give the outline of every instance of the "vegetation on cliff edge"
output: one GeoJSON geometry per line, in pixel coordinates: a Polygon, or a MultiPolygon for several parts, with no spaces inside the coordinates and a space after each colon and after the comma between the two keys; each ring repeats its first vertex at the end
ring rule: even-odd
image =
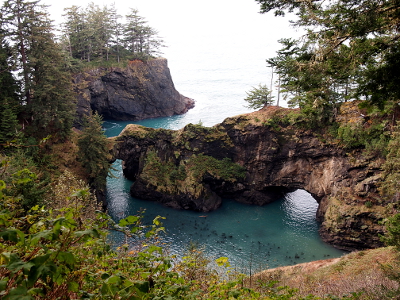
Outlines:
{"type": "MultiPolygon", "coordinates": [[[[216,262],[226,269],[224,278],[206,267],[207,260],[198,249],[190,249],[182,261],[175,261],[157,241],[157,235],[162,234],[162,218],[158,217],[150,224],[142,224],[140,215],[127,217],[116,223],[101,210],[92,189],[101,190],[109,170],[109,156],[107,143],[101,130],[100,119],[95,115],[79,138],[71,128],[76,108],[70,73],[76,71],[82,61],[104,61],[135,58],[147,59],[158,51],[161,41],[135,9],[127,17],[127,23],[121,24],[114,8],[100,8],[92,3],[88,12],[76,7],[68,8],[64,36],[60,43],[56,41],[49,15],[39,1],[5,0],[0,11],[0,239],[0,295],[2,299],[293,299],[381,299],[398,297],[399,270],[397,253],[389,260],[373,266],[393,286],[373,292],[353,285],[346,296],[344,287],[337,289],[334,295],[304,295],[290,288],[277,288],[269,280],[259,281],[256,288],[246,285],[243,275],[235,274],[224,257],[216,262]],[[110,230],[125,235],[127,243],[115,249],[106,241],[110,230]]],[[[226,123],[242,131],[250,122],[260,123],[276,131],[283,131],[293,126],[306,130],[325,127],[327,135],[320,137],[349,151],[361,151],[369,158],[386,158],[380,190],[383,202],[394,213],[398,212],[399,186],[399,136],[396,122],[399,114],[399,6],[397,0],[379,1],[333,1],[257,0],[263,13],[274,10],[277,15],[283,15],[285,10],[295,13],[299,18],[294,24],[308,30],[300,40],[283,39],[282,48],[268,63],[280,74],[283,91],[298,110],[276,115],[262,120],[258,114],[228,119],[226,123]],[[343,121],[336,118],[354,99],[361,99],[364,110],[355,119],[351,117],[343,121]]],[[[182,188],[194,184],[208,174],[230,182],[244,176],[244,169],[227,158],[218,159],[199,153],[177,165],[170,161],[162,162],[155,152],[148,151],[146,176],[168,191],[172,182],[182,181],[182,188]]],[[[181,152],[173,154],[177,160],[185,150],[197,152],[195,145],[190,143],[191,135],[203,135],[206,142],[218,142],[227,147],[231,146],[229,137],[216,127],[210,129],[192,124],[177,133],[173,141],[181,144],[181,152]]],[[[385,241],[399,249],[400,223],[398,214],[391,219],[378,218],[388,224],[385,241]]],[[[347,267],[351,264],[344,260],[333,267],[332,275],[341,276],[345,270],[355,276],[366,270],[347,267]]],[[[368,265],[369,252],[360,252],[352,257],[368,265]]],[[[313,275],[306,278],[310,288],[323,281],[313,275]]],[[[364,208],[368,213],[374,203],[366,204],[364,208]]]]}

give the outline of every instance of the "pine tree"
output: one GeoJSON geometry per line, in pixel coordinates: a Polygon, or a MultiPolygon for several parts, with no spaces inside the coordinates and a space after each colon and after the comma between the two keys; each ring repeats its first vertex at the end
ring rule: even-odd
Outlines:
{"type": "Polygon", "coordinates": [[[60,138],[67,137],[71,129],[75,110],[75,106],[70,75],[64,68],[61,48],[54,41],[53,28],[46,11],[46,7],[39,5],[37,1],[31,2],[20,0],[9,0],[4,3],[3,9],[6,19],[7,38],[11,41],[15,53],[17,70],[22,73],[24,91],[24,103],[21,107],[25,127],[28,132],[39,139],[52,134],[60,138]]]}
{"type": "Polygon", "coordinates": [[[64,37],[64,46],[68,51],[71,57],[87,61],[100,60],[109,60],[112,54],[119,63],[121,58],[134,59],[136,58],[145,60],[160,54],[160,49],[164,47],[163,40],[158,37],[158,32],[154,29],[147,25],[147,21],[140,15],[137,9],[131,9],[130,13],[126,16],[126,22],[122,23],[118,20],[122,17],[117,14],[115,6],[101,8],[92,2],[85,10],[78,6],[74,6],[65,9],[65,13],[66,21],[63,25],[64,37]]]}
{"type": "Polygon", "coordinates": [[[111,46],[112,50],[112,54],[115,54],[117,62],[120,62],[120,57],[122,48],[121,39],[122,34],[123,30],[123,26],[119,21],[120,17],[122,16],[118,14],[116,9],[115,4],[113,4],[110,9],[110,27],[112,31],[111,46]]]}
{"type": "Polygon", "coordinates": [[[299,18],[292,22],[295,26],[305,29],[305,36],[295,41],[282,40],[284,47],[274,60],[275,67],[281,78],[284,91],[293,104],[308,112],[310,116],[314,115],[317,121],[332,120],[339,104],[352,99],[362,99],[366,105],[371,104],[383,108],[387,102],[396,102],[400,97],[400,87],[398,83],[400,76],[400,36],[398,31],[400,20],[400,8],[398,0],[377,1],[373,0],[348,1],[342,0],[328,1],[268,0],[255,0],[261,4],[261,13],[274,11],[275,15],[283,15],[287,12],[295,13],[299,18]]]}
{"type": "Polygon", "coordinates": [[[131,9],[130,14],[126,15],[126,23],[124,26],[124,39],[125,47],[131,54],[131,58],[146,59],[158,53],[160,48],[163,47],[163,41],[158,36],[158,32],[149,26],[148,27],[147,22],[144,18],[140,16],[137,9],[131,9]]]}
{"type": "Polygon", "coordinates": [[[10,61],[11,51],[5,42],[2,38],[3,34],[1,27],[0,30],[0,103],[0,144],[10,140],[15,136],[17,128],[17,116],[19,104],[19,97],[18,92],[19,88],[11,72],[12,69],[9,62],[10,61]]]}
{"type": "Polygon", "coordinates": [[[0,144],[2,144],[8,141],[12,140],[12,138],[16,135],[17,125],[18,125],[17,120],[17,116],[13,108],[6,99],[2,99],[0,102],[0,144]]]}
{"type": "Polygon", "coordinates": [[[106,178],[110,171],[111,163],[110,165],[111,156],[109,150],[109,142],[106,137],[102,128],[102,118],[97,112],[85,119],[83,131],[78,141],[80,161],[86,172],[91,187],[97,190],[104,190],[106,183],[106,178]]]}
{"type": "Polygon", "coordinates": [[[87,26],[85,16],[80,7],[76,6],[72,6],[64,9],[65,13],[63,16],[66,18],[66,22],[63,25],[63,29],[65,40],[68,41],[68,51],[71,57],[84,60],[86,59],[86,30],[87,26]]]}
{"type": "Polygon", "coordinates": [[[5,0],[2,9],[2,26],[5,33],[5,36],[13,47],[14,53],[13,55],[17,58],[14,63],[22,76],[23,82],[22,86],[23,90],[24,100],[27,104],[30,104],[32,98],[30,68],[28,54],[30,47],[29,43],[30,29],[32,24],[32,20],[28,14],[28,12],[34,11],[37,7],[39,0],[35,1],[17,0],[5,0]]]}
{"type": "Polygon", "coordinates": [[[146,30],[147,30],[146,22],[143,17],[139,16],[137,9],[131,9],[130,14],[126,15],[127,22],[124,27],[124,37],[125,47],[132,53],[139,53],[143,52],[144,47],[146,30]]]}
{"type": "Polygon", "coordinates": [[[273,96],[271,96],[271,90],[270,92],[266,85],[261,85],[261,84],[256,88],[254,88],[248,92],[246,92],[247,96],[244,100],[249,103],[247,107],[251,109],[258,109],[266,107],[269,105],[273,104],[273,96]]]}

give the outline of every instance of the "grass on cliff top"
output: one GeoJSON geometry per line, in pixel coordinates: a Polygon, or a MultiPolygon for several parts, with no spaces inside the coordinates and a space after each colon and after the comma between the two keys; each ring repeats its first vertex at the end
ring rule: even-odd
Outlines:
{"type": "Polygon", "coordinates": [[[278,119],[282,120],[286,118],[295,120],[300,114],[300,110],[298,109],[285,108],[277,106],[268,106],[264,108],[254,112],[245,115],[249,118],[248,119],[250,124],[258,125],[263,124],[264,124],[268,121],[275,118],[280,118],[278,119]]]}
{"type": "Polygon", "coordinates": [[[285,267],[281,267],[264,271],[253,276],[252,281],[252,287],[259,290],[262,289],[262,283],[276,281],[278,286],[289,286],[287,287],[298,289],[296,296],[305,297],[311,294],[322,298],[328,295],[342,296],[354,293],[360,293],[360,299],[400,299],[395,297],[399,291],[399,282],[392,279],[392,276],[399,276],[400,270],[399,253],[392,247],[388,247],[356,252],[351,253],[340,258],[318,261],[285,267]]]}

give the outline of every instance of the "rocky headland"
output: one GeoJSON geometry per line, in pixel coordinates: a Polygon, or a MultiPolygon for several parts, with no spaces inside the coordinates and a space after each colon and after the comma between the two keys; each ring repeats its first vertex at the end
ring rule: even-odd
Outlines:
{"type": "Polygon", "coordinates": [[[75,123],[75,127],[80,127],[83,116],[87,115],[92,111],[96,111],[106,119],[121,120],[130,120],[135,121],[150,118],[170,116],[187,112],[189,109],[194,107],[194,100],[182,95],[175,89],[167,63],[167,59],[154,59],[144,62],[139,60],[129,61],[126,67],[105,67],[93,68],[78,74],[74,78],[74,83],[77,96],[77,115],[75,123]]]}
{"type": "MultiPolygon", "coordinates": [[[[324,240],[339,248],[348,250],[380,247],[382,243],[379,236],[385,231],[381,221],[395,211],[389,203],[383,203],[378,193],[377,185],[380,180],[382,159],[369,155],[360,150],[348,151],[321,131],[303,129],[295,124],[296,110],[274,107],[269,107],[257,112],[228,118],[223,122],[212,127],[190,124],[179,130],[152,129],[136,125],[128,125],[115,140],[114,157],[123,160],[123,169],[126,177],[135,181],[131,188],[131,195],[140,198],[158,201],[173,208],[206,211],[217,209],[221,204],[223,198],[232,198],[240,202],[263,205],[275,200],[289,191],[303,189],[309,192],[319,204],[317,218],[322,223],[320,234],[324,240]]],[[[360,119],[362,115],[355,106],[339,116],[339,122],[346,122],[360,119]]]]}

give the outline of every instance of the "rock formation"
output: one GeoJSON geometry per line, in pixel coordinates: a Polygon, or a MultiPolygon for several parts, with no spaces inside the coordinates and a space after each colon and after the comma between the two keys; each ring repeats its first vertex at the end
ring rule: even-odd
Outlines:
{"type": "Polygon", "coordinates": [[[104,67],[92,69],[75,76],[74,82],[78,96],[77,107],[77,119],[75,125],[79,127],[79,124],[83,116],[88,114],[92,110],[96,111],[106,119],[123,120],[138,120],[166,116],[170,116],[187,112],[190,108],[194,107],[194,100],[183,96],[177,92],[174,86],[167,63],[167,59],[155,59],[144,62],[138,60],[130,61],[127,67],[123,68],[116,67],[104,68],[104,67]]]}
{"type": "Polygon", "coordinates": [[[284,118],[291,113],[289,109],[270,107],[255,113],[229,118],[222,123],[209,128],[190,124],[179,130],[152,129],[130,124],[116,139],[115,158],[123,159],[124,173],[127,178],[135,181],[131,189],[132,196],[158,201],[175,208],[209,211],[217,208],[221,203],[221,198],[228,197],[241,202],[264,205],[295,189],[303,189],[309,192],[319,204],[317,218],[322,224],[320,233],[323,239],[337,247],[349,250],[382,246],[378,235],[383,233],[383,226],[378,223],[391,213],[389,208],[379,200],[376,184],[380,179],[380,161],[375,158],[367,157],[356,151],[349,152],[312,131],[299,128],[290,124],[289,118],[284,118]]]}

